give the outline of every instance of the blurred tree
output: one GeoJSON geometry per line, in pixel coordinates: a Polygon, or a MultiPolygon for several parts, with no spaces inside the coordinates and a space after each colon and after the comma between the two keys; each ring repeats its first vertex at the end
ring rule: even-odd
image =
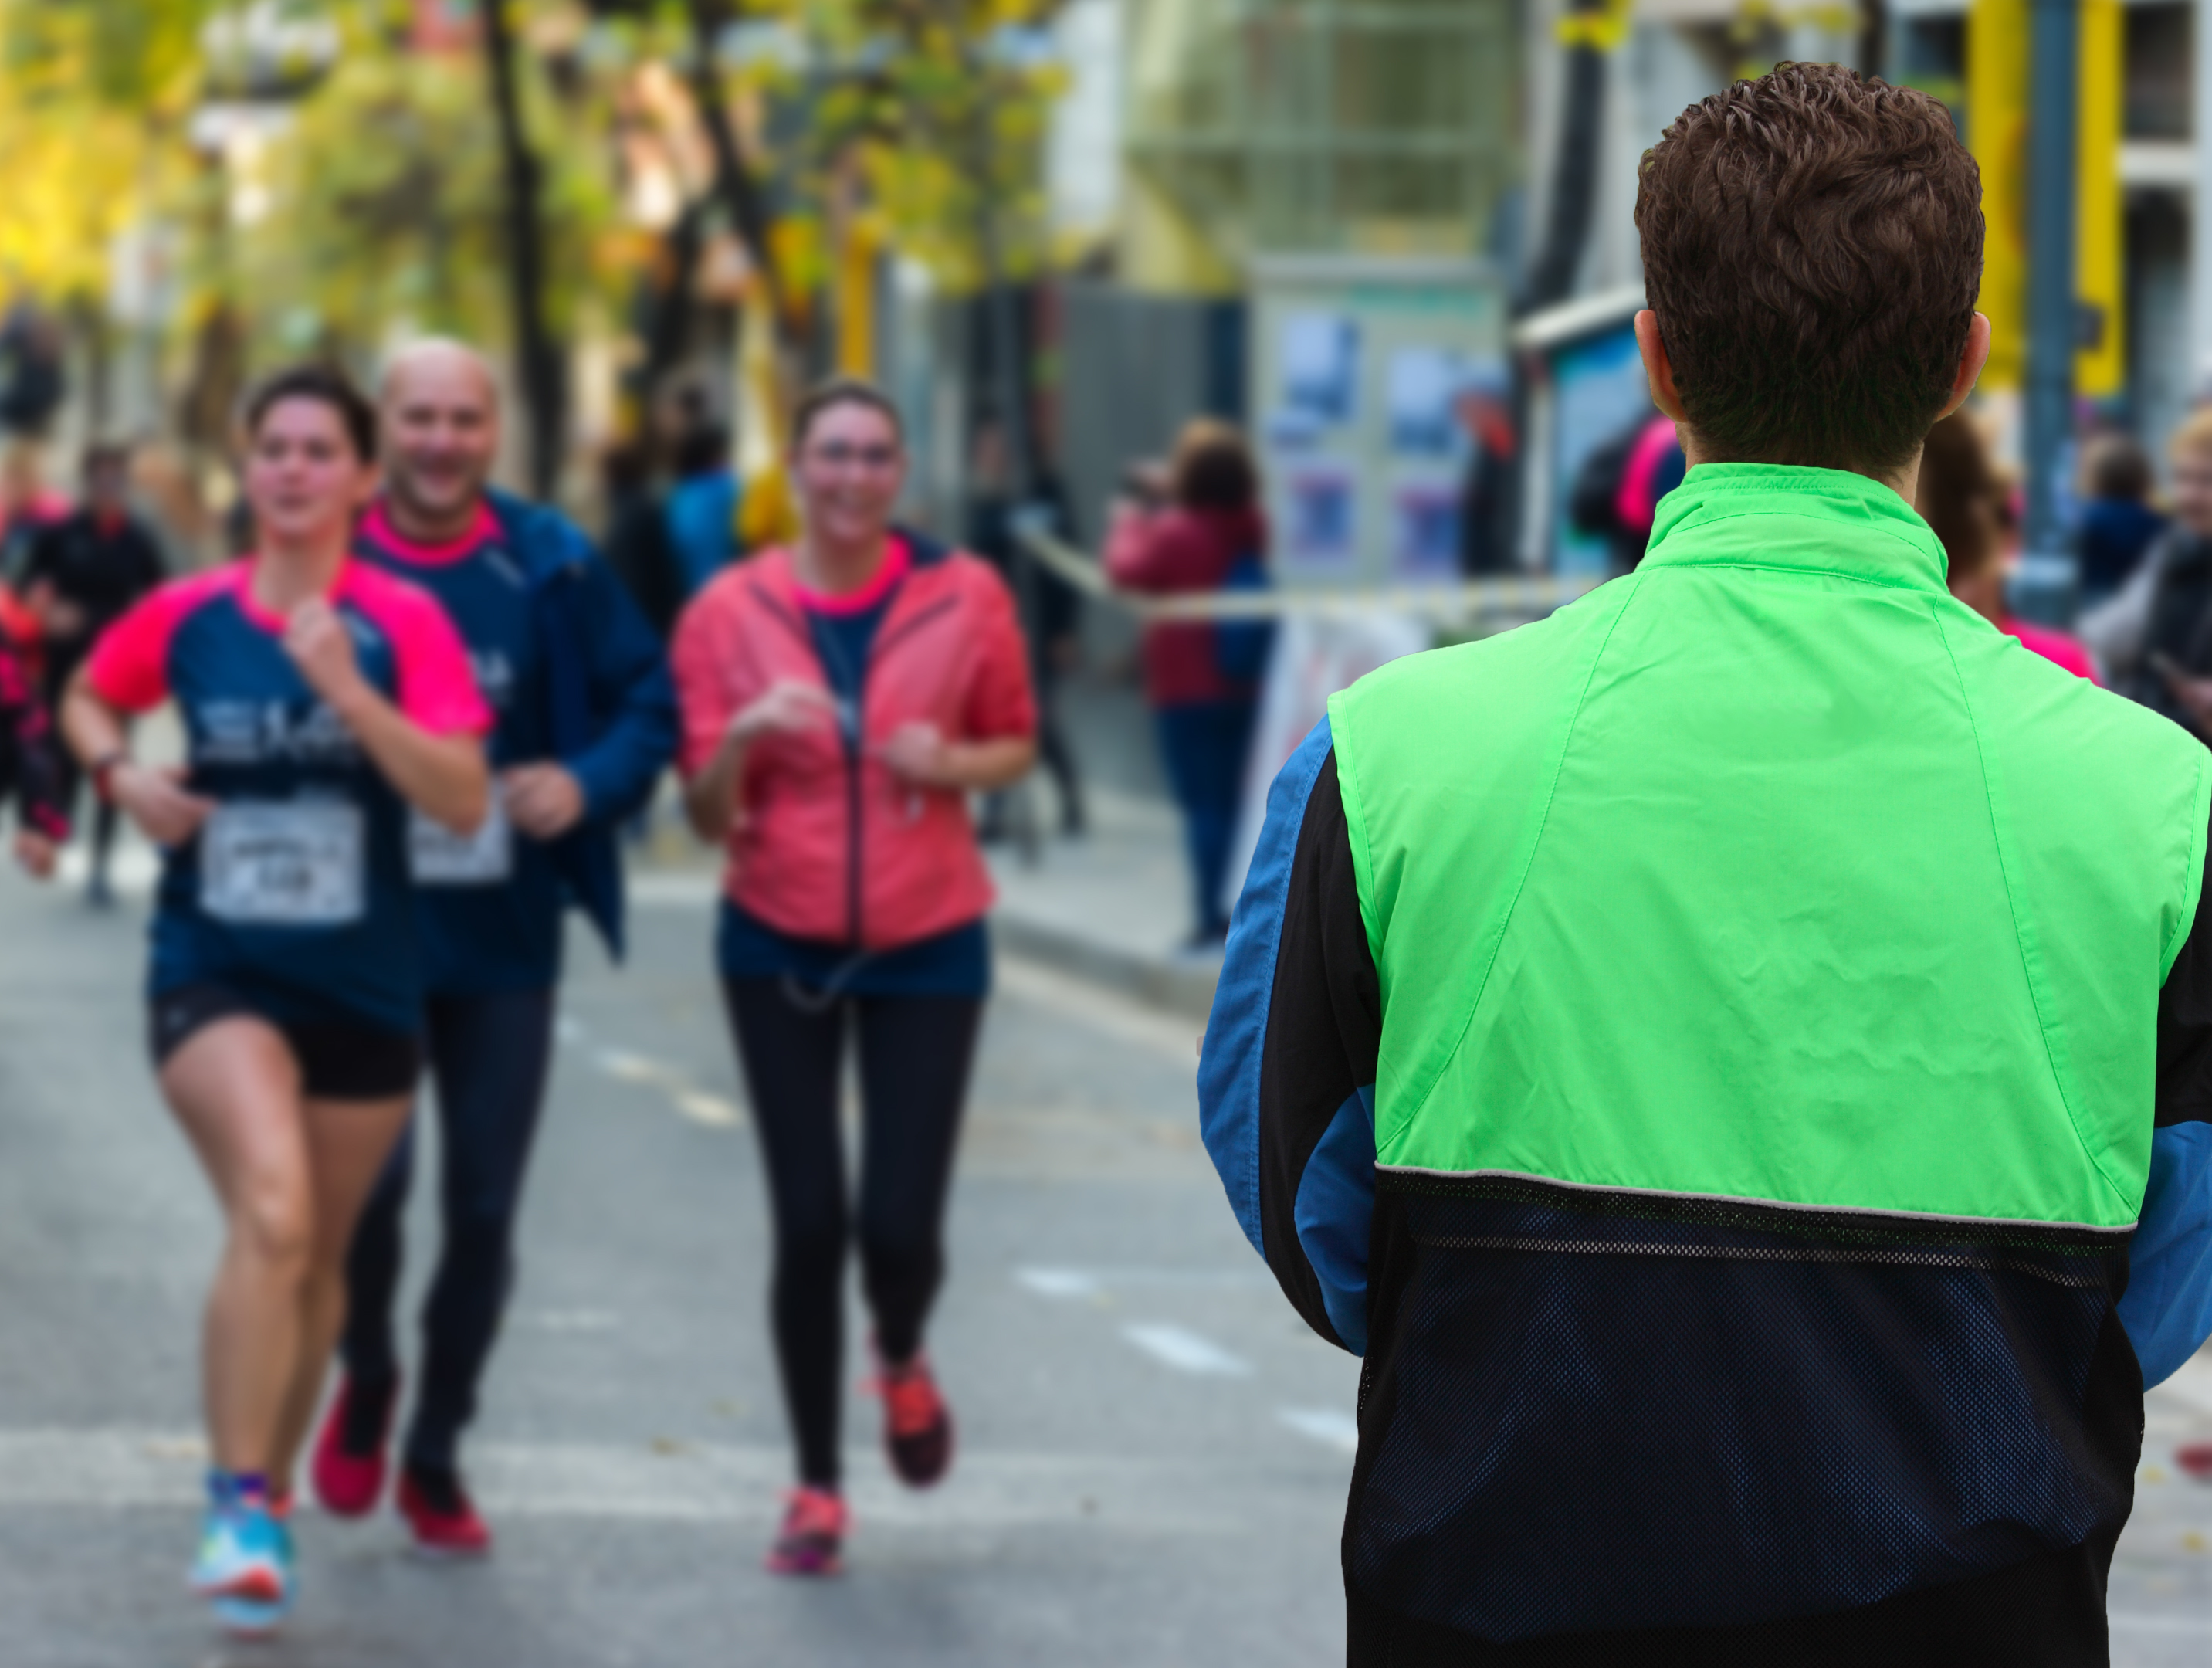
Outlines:
{"type": "Polygon", "coordinates": [[[394,329],[445,332],[514,349],[533,485],[546,487],[560,459],[562,340],[573,332],[581,309],[622,274],[603,125],[588,84],[556,90],[538,57],[508,42],[512,115],[525,155],[531,237],[518,246],[518,180],[485,60],[470,53],[416,52],[398,32],[364,29],[351,33],[337,65],[268,146],[252,212],[234,220],[210,284],[240,297],[266,352],[365,350],[394,329]]]}
{"type": "Polygon", "coordinates": [[[110,241],[139,211],[154,181],[156,140],[183,114],[188,101],[206,0],[0,0],[0,175],[9,186],[0,196],[0,284],[62,303],[98,295],[106,287],[110,241]]]}
{"type": "Polygon", "coordinates": [[[981,290],[988,299],[995,407],[1006,423],[1013,490],[1018,498],[1033,490],[1037,472],[1030,391],[1024,384],[1013,284],[1038,269],[1047,253],[1042,157],[1054,101],[1066,82],[1047,31],[1061,0],[799,0],[795,9],[814,42],[815,96],[809,128],[817,203],[836,235],[859,206],[855,185],[861,185],[897,242],[955,292],[981,290]]]}

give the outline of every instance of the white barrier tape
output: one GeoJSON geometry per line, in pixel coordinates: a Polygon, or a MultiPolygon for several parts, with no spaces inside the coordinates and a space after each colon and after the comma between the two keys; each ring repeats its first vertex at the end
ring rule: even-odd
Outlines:
{"type": "Polygon", "coordinates": [[[1492,618],[1537,618],[1583,594],[1602,581],[1595,576],[1515,575],[1436,586],[1336,590],[1264,590],[1155,594],[1136,593],[1114,587],[1099,563],[1048,533],[1024,527],[1018,534],[1042,566],[1085,595],[1112,603],[1147,621],[1169,622],[1274,618],[1294,613],[1328,618],[1364,614],[1377,611],[1418,614],[1448,620],[1492,618]]]}

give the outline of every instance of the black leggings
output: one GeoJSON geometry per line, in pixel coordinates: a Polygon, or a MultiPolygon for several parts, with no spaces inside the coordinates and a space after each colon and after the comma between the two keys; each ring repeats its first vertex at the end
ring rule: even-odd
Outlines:
{"type": "MultiPolygon", "coordinates": [[[[434,1471],[455,1467],[459,1435],[476,1414],[478,1388],[514,1278],[514,1240],[527,1163],[545,1093],[555,1021],[556,993],[542,989],[473,996],[432,996],[426,1004],[428,1054],[436,1088],[442,1245],[421,1318],[424,1346],[420,1387],[404,1452],[409,1465],[434,1471]]],[[[415,1131],[412,1123],[394,1148],[356,1227],[348,1259],[349,1310],[340,1349],[369,1430],[351,1433],[361,1448],[374,1440],[398,1374],[392,1315],[402,1274],[402,1226],[414,1167],[415,1131]]]]}
{"type": "Polygon", "coordinates": [[[839,1480],[843,1272],[853,1225],[840,1127],[838,1087],[848,1014],[856,1016],[864,1135],[858,1218],[864,1288],[883,1356],[904,1362],[921,1348],[923,1324],[943,1275],[942,1223],[963,1103],[982,1007],[980,999],[950,996],[858,996],[815,1012],[792,1001],[781,979],[725,979],[725,997],[749,1090],[771,1196],[776,1237],[772,1289],[773,1327],[802,1482],[830,1487],[839,1480]]]}

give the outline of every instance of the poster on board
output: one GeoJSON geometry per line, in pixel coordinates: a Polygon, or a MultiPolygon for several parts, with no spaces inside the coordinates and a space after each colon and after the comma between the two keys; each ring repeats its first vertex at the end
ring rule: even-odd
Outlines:
{"type": "Polygon", "coordinates": [[[1284,315],[1281,326],[1280,355],[1283,414],[1323,428],[1352,422],[1357,411],[1360,368],[1360,332],[1357,321],[1341,313],[1298,310],[1284,315]]]}

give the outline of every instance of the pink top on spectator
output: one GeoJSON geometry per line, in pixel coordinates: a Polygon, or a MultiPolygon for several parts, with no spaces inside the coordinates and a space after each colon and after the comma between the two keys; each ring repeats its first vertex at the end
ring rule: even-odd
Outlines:
{"type": "Polygon", "coordinates": [[[2000,629],[2019,640],[2023,646],[2078,677],[2100,685],[2093,659],[2084,644],[2069,634],[2030,624],[2006,617],[2000,629]]]}

